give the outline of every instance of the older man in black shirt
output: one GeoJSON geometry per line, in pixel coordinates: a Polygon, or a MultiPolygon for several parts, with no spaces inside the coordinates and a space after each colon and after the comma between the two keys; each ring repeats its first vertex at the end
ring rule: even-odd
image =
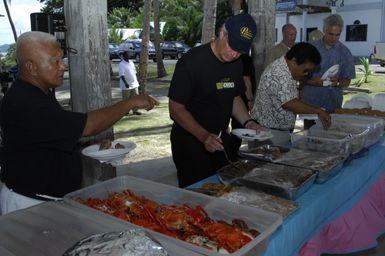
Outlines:
{"type": "Polygon", "coordinates": [[[5,183],[0,194],[0,209],[2,214],[37,204],[49,198],[61,197],[67,193],[80,188],[81,176],[81,168],[80,159],[75,147],[78,140],[81,136],[92,136],[108,128],[135,107],[151,110],[157,102],[148,95],[140,95],[128,100],[121,101],[109,107],[87,113],[77,113],[63,110],[55,98],[51,89],[59,86],[63,83],[64,66],[61,49],[54,36],[41,32],[26,32],[19,37],[16,46],[16,55],[20,70],[19,78],[15,82],[2,100],[0,112],[0,123],[3,134],[3,155],[1,165],[1,180],[5,183]]]}

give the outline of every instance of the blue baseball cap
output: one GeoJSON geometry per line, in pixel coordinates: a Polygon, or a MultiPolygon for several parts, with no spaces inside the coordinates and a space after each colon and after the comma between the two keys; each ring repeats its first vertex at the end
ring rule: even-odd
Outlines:
{"type": "Polygon", "coordinates": [[[255,36],[257,31],[257,27],[255,22],[251,15],[247,14],[239,14],[229,18],[225,23],[225,27],[228,33],[228,42],[230,47],[235,51],[242,53],[248,53],[250,50],[252,42],[255,36]]]}

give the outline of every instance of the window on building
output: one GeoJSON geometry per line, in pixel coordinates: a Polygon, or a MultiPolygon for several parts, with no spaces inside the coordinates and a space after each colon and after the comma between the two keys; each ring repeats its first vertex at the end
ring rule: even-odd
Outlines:
{"type": "Polygon", "coordinates": [[[367,41],[367,24],[356,24],[352,25],[347,25],[346,28],[346,41],[367,41]]]}

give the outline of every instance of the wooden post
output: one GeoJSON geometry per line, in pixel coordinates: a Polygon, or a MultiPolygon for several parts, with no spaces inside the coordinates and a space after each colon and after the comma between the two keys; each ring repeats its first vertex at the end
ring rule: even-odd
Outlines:
{"type": "Polygon", "coordinates": [[[207,43],[211,41],[215,38],[215,34],[216,16],[217,4],[217,0],[205,0],[204,3],[203,12],[204,16],[203,17],[202,30],[201,43],[203,44],[207,43]]]}
{"type": "MultiPolygon", "coordinates": [[[[77,54],[69,53],[69,72],[72,110],[78,112],[84,112],[84,113],[110,105],[112,101],[111,97],[110,64],[108,48],[107,9],[107,0],[64,0],[64,10],[67,29],[67,46],[76,49],[77,54]]],[[[97,161],[86,159],[83,155],[83,171],[84,181],[95,181],[99,179],[98,177],[108,177],[111,175],[102,175],[99,173],[115,173],[115,168],[110,165],[101,164],[97,161]]],[[[82,138],[81,145],[88,145],[105,138],[113,140],[113,131],[110,129],[94,137],[82,138]]],[[[85,182],[84,185],[90,185],[90,182],[85,182]]]]}
{"type": "Polygon", "coordinates": [[[248,6],[249,14],[252,15],[257,25],[257,33],[252,46],[252,52],[253,62],[255,70],[256,87],[258,87],[258,84],[263,71],[266,59],[266,51],[274,45],[275,33],[275,8],[276,0],[248,0],[248,6]]]}

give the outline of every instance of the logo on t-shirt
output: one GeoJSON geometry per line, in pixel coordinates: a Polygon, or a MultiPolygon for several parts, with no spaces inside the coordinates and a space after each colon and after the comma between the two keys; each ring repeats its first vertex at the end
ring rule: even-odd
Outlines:
{"type": "Polygon", "coordinates": [[[216,87],[218,91],[219,90],[230,88],[234,88],[235,87],[235,83],[234,82],[229,79],[231,78],[226,78],[222,79],[222,81],[216,83],[216,87]]]}

